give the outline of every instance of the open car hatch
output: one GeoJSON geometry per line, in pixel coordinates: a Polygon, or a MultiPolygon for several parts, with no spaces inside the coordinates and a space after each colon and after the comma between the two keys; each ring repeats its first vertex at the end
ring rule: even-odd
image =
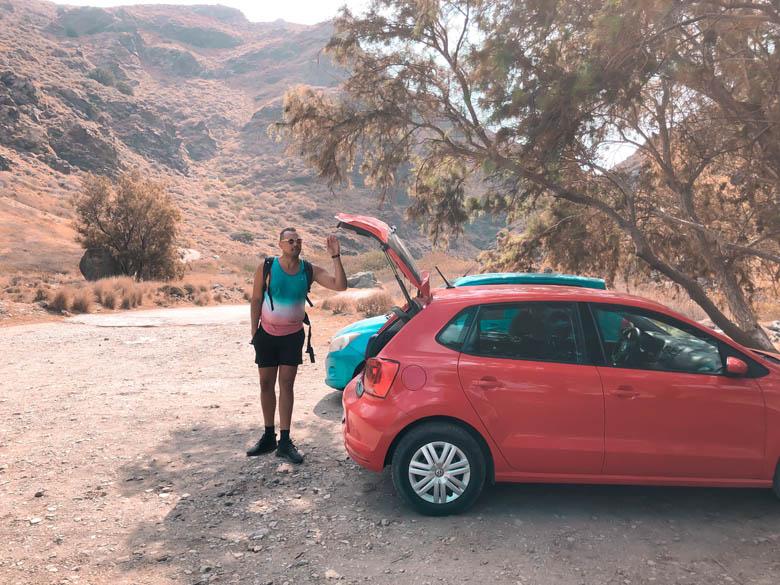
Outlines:
{"type": "MultiPolygon", "coordinates": [[[[343,214],[338,214],[334,217],[338,220],[338,227],[352,231],[363,236],[370,237],[378,241],[389,260],[395,271],[400,271],[403,275],[418,291],[418,296],[423,298],[425,303],[430,297],[430,285],[428,271],[419,271],[414,260],[403,242],[396,233],[396,228],[390,226],[378,219],[366,216],[343,214]]],[[[404,295],[408,297],[408,292],[399,280],[404,295]]]]}

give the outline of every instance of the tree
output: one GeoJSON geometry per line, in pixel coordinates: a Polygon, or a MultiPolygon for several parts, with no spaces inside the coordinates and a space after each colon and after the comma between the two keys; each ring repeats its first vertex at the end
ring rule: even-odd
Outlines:
{"type": "Polygon", "coordinates": [[[165,280],[181,276],[183,267],[178,254],[177,240],[181,213],[162,184],[143,180],[139,172],[135,171],[120,177],[115,184],[105,177],[90,174],[84,179],[82,191],[73,199],[77,215],[74,226],[78,233],[77,240],[85,248],[100,248],[108,250],[112,254],[124,273],[140,280],[161,279],[165,280]]]}
{"type": "Polygon", "coordinates": [[[458,233],[469,214],[505,212],[510,221],[525,217],[529,228],[524,234],[500,238],[498,251],[486,258],[494,267],[513,268],[532,264],[541,251],[559,267],[603,270],[609,279],[619,272],[654,271],[681,286],[725,333],[747,346],[772,348],[751,307],[751,296],[761,275],[780,276],[780,147],[780,60],[777,54],[780,12],[768,1],[589,0],[374,0],[365,15],[357,16],[342,8],[326,50],[352,72],[337,96],[298,87],[286,94],[280,133],[290,137],[290,150],[303,156],[331,185],[347,183],[356,159],[361,161],[359,171],[384,195],[404,186],[415,200],[407,214],[427,222],[432,234],[458,233]],[[629,145],[636,153],[621,165],[609,164],[609,152],[629,145]],[[488,187],[475,197],[467,187],[476,177],[488,187]],[[708,292],[707,281],[715,283],[716,294],[708,292]]]}

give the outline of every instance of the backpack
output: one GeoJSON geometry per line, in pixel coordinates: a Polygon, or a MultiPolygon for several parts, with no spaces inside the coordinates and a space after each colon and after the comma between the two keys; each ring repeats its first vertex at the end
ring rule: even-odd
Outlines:
{"type": "MultiPolygon", "coordinates": [[[[262,275],[262,293],[264,296],[267,291],[270,306],[272,311],[274,308],[273,301],[270,290],[270,278],[272,265],[275,257],[266,257],[264,261],[262,275]]],[[[311,324],[308,316],[305,312],[303,323],[308,326],[309,330],[308,332],[306,353],[308,353],[310,358],[311,364],[315,362],[314,350],[311,344],[311,324]]],[[[313,265],[303,258],[303,267],[307,282],[307,292],[310,292],[313,280],[313,265]]],[[[309,306],[314,306],[307,294],[305,299],[309,306]]]]}

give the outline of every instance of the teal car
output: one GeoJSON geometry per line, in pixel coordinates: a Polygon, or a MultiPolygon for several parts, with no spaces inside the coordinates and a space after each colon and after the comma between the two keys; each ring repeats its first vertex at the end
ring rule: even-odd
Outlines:
{"type": "MultiPolygon", "coordinates": [[[[331,342],[326,360],[326,373],[325,384],[338,390],[343,390],[350,380],[363,369],[365,351],[370,338],[381,329],[392,314],[387,314],[362,320],[349,325],[336,333],[331,342]]],[[[602,289],[606,288],[604,279],[552,273],[486,273],[460,277],[450,284],[454,287],[484,285],[512,284],[558,285],[602,289]]]]}

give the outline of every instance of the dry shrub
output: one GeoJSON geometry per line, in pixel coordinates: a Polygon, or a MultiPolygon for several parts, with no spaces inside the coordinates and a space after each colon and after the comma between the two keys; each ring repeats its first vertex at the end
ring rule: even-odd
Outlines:
{"type": "Polygon", "coordinates": [[[62,312],[68,310],[71,305],[73,294],[73,289],[69,287],[63,287],[58,289],[49,305],[51,309],[62,312]]]}
{"type": "Polygon", "coordinates": [[[621,292],[625,292],[651,300],[663,305],[695,321],[699,321],[709,318],[701,307],[688,297],[686,293],[678,290],[674,287],[667,288],[662,285],[658,285],[650,283],[632,287],[629,291],[625,284],[616,284],[614,290],[621,292]]]}
{"type": "Polygon", "coordinates": [[[321,308],[325,310],[331,310],[335,314],[340,314],[348,312],[350,310],[350,306],[346,299],[336,297],[332,298],[323,300],[321,304],[321,308]]]}
{"type": "Polygon", "coordinates": [[[200,294],[194,299],[194,303],[199,306],[204,306],[209,304],[209,296],[206,294],[200,294]]]}
{"type": "Polygon", "coordinates": [[[89,313],[92,311],[94,294],[91,288],[84,288],[79,290],[74,294],[71,306],[71,311],[78,313],[89,313]]]}
{"type": "Polygon", "coordinates": [[[106,296],[110,294],[115,296],[113,287],[110,278],[104,278],[95,282],[93,289],[95,298],[97,302],[104,306],[106,305],[105,300],[106,296]]]}
{"type": "Polygon", "coordinates": [[[118,277],[114,277],[105,280],[111,283],[114,290],[122,297],[128,296],[128,293],[134,289],[136,285],[136,281],[132,278],[128,276],[120,276],[118,277]]]}
{"type": "Polygon", "coordinates": [[[100,302],[105,308],[112,310],[116,307],[117,301],[116,293],[112,290],[108,290],[103,293],[100,302]]]}
{"type": "Polygon", "coordinates": [[[213,298],[214,302],[218,303],[222,303],[223,302],[223,298],[222,294],[218,293],[216,294],[215,294],[213,298]]]}
{"type": "Polygon", "coordinates": [[[393,299],[387,292],[378,292],[358,299],[355,303],[355,310],[362,313],[367,317],[371,317],[381,315],[387,313],[393,304],[393,299]]]}
{"type": "Polygon", "coordinates": [[[42,288],[38,288],[34,297],[33,302],[47,301],[48,303],[50,296],[50,291],[46,289],[42,288]]]}
{"type": "Polygon", "coordinates": [[[110,279],[113,289],[122,300],[120,306],[123,309],[127,309],[134,308],[142,304],[145,286],[139,283],[129,276],[115,277],[110,279]]]}

